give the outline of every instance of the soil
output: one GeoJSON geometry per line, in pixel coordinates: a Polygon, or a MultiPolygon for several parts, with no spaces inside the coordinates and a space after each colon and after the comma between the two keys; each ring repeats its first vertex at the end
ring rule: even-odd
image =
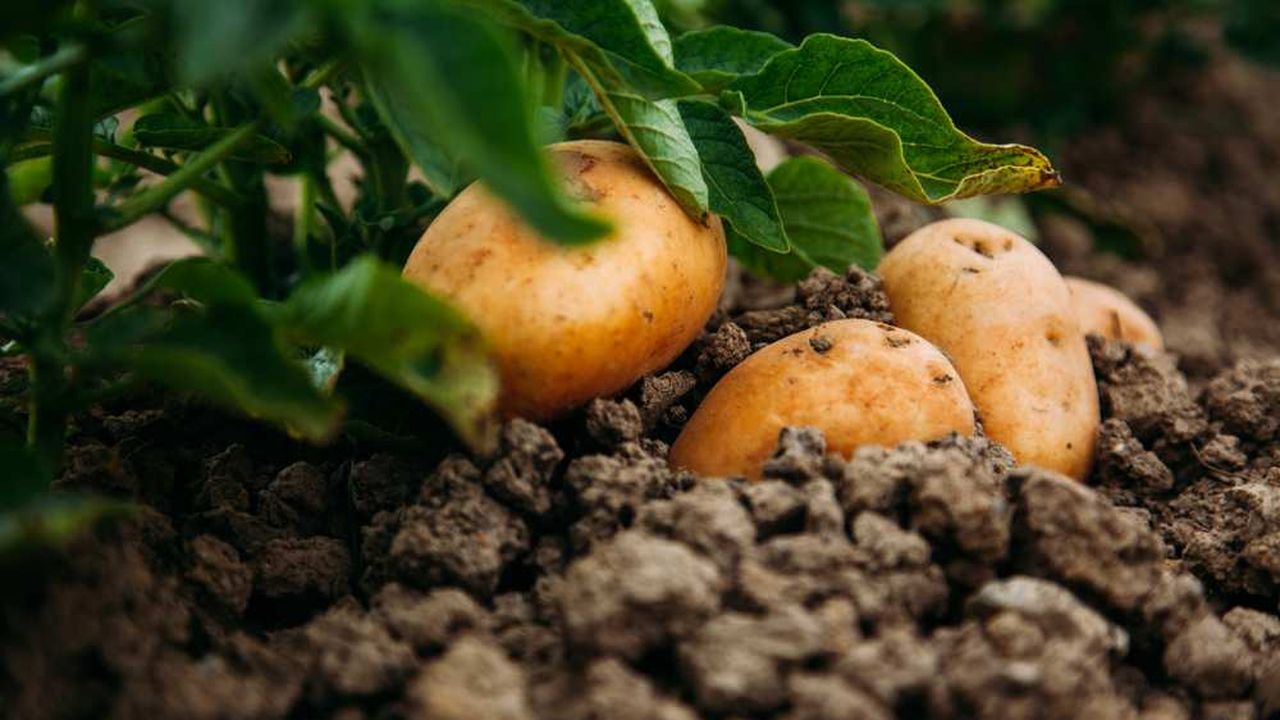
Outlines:
{"type": "MultiPolygon", "coordinates": [[[[1095,469],[1087,484],[1014,463],[1006,450],[980,437],[860,450],[849,460],[827,455],[822,435],[802,427],[785,431],[760,483],[695,477],[667,466],[666,447],[715,380],[761,345],[824,320],[846,317],[893,320],[874,276],[818,272],[791,289],[736,278],[706,332],[672,367],[551,427],[513,420],[493,457],[374,452],[354,444],[315,449],[198,406],[155,396],[97,409],[77,427],[60,490],[89,489],[139,501],[134,516],[105,523],[66,549],[6,565],[0,587],[0,714],[15,718],[428,718],[434,720],[845,720],[853,718],[1280,718],[1280,264],[1272,237],[1280,228],[1280,197],[1271,179],[1280,168],[1280,123],[1264,102],[1280,79],[1220,57],[1206,73],[1134,102],[1123,122],[1076,143],[1063,158],[1069,179],[1152,223],[1160,245],[1129,261],[1092,252],[1089,226],[1062,217],[1042,222],[1045,247],[1066,271],[1115,283],[1155,312],[1172,352],[1155,355],[1090,338],[1105,420],[1095,469]],[[1224,130],[1197,109],[1227,106],[1246,134],[1224,130]]],[[[932,217],[927,210],[875,196],[890,240],[932,217]]]]}

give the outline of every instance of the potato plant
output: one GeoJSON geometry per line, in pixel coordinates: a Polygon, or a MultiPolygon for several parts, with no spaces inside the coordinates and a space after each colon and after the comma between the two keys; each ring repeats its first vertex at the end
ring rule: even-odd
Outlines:
{"type": "MultiPolygon", "coordinates": [[[[891,54],[859,39],[817,34],[796,45],[765,33],[711,26],[672,36],[650,0],[282,0],[278,2],[181,0],[18,0],[0,8],[0,355],[28,378],[6,392],[0,422],[3,507],[34,509],[61,463],[63,443],[78,411],[150,383],[232,408],[315,442],[335,437],[362,395],[348,387],[355,364],[432,407],[467,444],[483,449],[491,436],[501,383],[483,331],[487,324],[400,277],[399,267],[430,218],[475,180],[541,242],[572,247],[614,239],[628,221],[574,198],[541,146],[561,140],[612,139],[627,143],[693,225],[723,224],[728,250],[752,270],[792,280],[816,266],[874,265],[881,251],[866,196],[851,174],[924,203],[1053,186],[1058,177],[1046,157],[1030,147],[981,143],[958,130],[927,85],[891,54]],[[111,276],[90,254],[96,237],[127,228],[144,217],[162,217],[202,245],[203,257],[170,263],[106,310],[87,305],[111,276]],[[822,154],[787,161],[767,175],[759,171],[736,120],[822,154]],[[331,161],[351,157],[360,167],[355,202],[341,202],[331,161]],[[288,218],[268,200],[268,179],[291,177],[301,198],[288,218]],[[57,231],[47,238],[28,222],[24,204],[51,203],[57,231]],[[198,221],[175,213],[174,202],[194,198],[198,221]]],[[[44,528],[68,527],[91,506],[63,506],[44,528]]],[[[615,262],[644,262],[620,252],[615,262]]]]}

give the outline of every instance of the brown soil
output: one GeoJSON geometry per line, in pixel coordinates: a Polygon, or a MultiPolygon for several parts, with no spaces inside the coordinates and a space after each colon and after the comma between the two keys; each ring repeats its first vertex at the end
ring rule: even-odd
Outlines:
{"type": "MultiPolygon", "coordinates": [[[[849,461],[826,455],[820,434],[787,430],[760,483],[696,478],[666,466],[665,448],[713,382],[760,345],[822,321],[844,317],[892,320],[877,280],[855,271],[843,278],[819,272],[792,290],[735,281],[706,333],[673,367],[550,428],[513,421],[493,458],[374,453],[349,445],[317,450],[197,407],[154,399],[96,410],[78,429],[61,489],[89,488],[142,501],[134,518],[106,524],[68,549],[5,567],[0,586],[0,714],[16,718],[425,718],[444,720],[618,720],[927,718],[1256,718],[1280,715],[1280,268],[1270,235],[1280,228],[1280,198],[1270,180],[1280,168],[1280,128],[1262,99],[1277,80],[1224,60],[1197,81],[1136,105],[1126,123],[1080,142],[1066,158],[1069,177],[1153,223],[1163,243],[1138,262],[1091,253],[1087,227],[1060,219],[1045,225],[1046,247],[1067,271],[1115,282],[1156,312],[1175,354],[1150,357],[1120,344],[1091,343],[1105,417],[1095,472],[1086,485],[1013,463],[1005,450],[981,438],[861,450],[849,461]],[[1194,109],[1212,104],[1231,107],[1247,138],[1208,124],[1194,109]]],[[[881,218],[891,238],[928,218],[926,211],[885,201],[881,218]]]]}

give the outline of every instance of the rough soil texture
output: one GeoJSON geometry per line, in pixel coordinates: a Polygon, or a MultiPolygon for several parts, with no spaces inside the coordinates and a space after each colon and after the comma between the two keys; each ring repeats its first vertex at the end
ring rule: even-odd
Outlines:
{"type": "MultiPolygon", "coordinates": [[[[672,367],[549,428],[517,420],[506,426],[495,457],[431,457],[297,446],[261,428],[168,400],[100,408],[80,423],[60,489],[89,489],[139,500],[143,509],[128,520],[108,522],[66,550],[4,567],[0,585],[0,715],[16,718],[424,718],[435,720],[832,720],[895,718],[1264,718],[1280,714],[1280,353],[1254,320],[1276,323],[1275,246],[1256,243],[1280,210],[1273,183],[1232,184],[1182,167],[1166,152],[1150,157],[1142,179],[1076,177],[1090,188],[1137,200],[1153,173],[1190,196],[1181,221],[1164,202],[1134,207],[1161,223],[1168,250],[1142,265],[1077,253],[1050,229],[1048,247],[1068,270],[1120,282],[1158,312],[1175,354],[1153,356],[1091,338],[1104,416],[1095,471],[1085,484],[1015,463],[1004,449],[979,437],[860,450],[850,459],[828,456],[820,433],[785,430],[759,484],[673,472],[664,460],[667,446],[714,381],[762,344],[825,320],[847,317],[893,320],[875,277],[816,273],[792,290],[735,280],[707,331],[672,367]],[[1184,239],[1215,205],[1234,230],[1212,228],[1211,253],[1265,253],[1219,275],[1181,269],[1197,252],[1184,239]]],[[[1202,138],[1200,161],[1280,170],[1280,130],[1257,116],[1256,147],[1202,138]]],[[[882,220],[890,237],[929,215],[884,203],[882,220]]],[[[1242,99],[1229,74],[1198,91],[1242,99]]],[[[1136,123],[1178,124],[1139,104],[1136,123]]],[[[1087,168],[1088,146],[1070,156],[1087,168]]]]}

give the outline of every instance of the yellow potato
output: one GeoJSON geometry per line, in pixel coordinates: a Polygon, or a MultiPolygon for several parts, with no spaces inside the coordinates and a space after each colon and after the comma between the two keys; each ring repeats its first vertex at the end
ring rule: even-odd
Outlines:
{"type": "Polygon", "coordinates": [[[893,446],[905,441],[938,439],[952,432],[972,434],[975,428],[974,409],[957,372],[939,350],[909,331],[866,320],[852,319],[825,323],[779,340],[754,353],[719,381],[694,413],[671,449],[670,463],[703,475],[760,477],[763,462],[773,453],[781,429],[790,425],[822,429],[829,449],[847,456],[858,446],[870,444],[893,446]]]}
{"type": "Polygon", "coordinates": [[[881,262],[879,270],[897,322],[939,346],[952,359],[970,393],[988,435],[1006,446],[1020,462],[1052,469],[1080,480],[1086,476],[1091,464],[1099,420],[1098,393],[1084,337],[1073,310],[1067,286],[1050,261],[1030,242],[996,225],[973,219],[950,219],[922,227],[893,248],[881,262]]]}
{"type": "Polygon", "coordinates": [[[1135,345],[1143,345],[1156,350],[1163,349],[1164,343],[1160,330],[1152,318],[1120,291],[1107,285],[1082,278],[1067,276],[1065,280],[1070,291],[1075,312],[1082,329],[1086,334],[1093,333],[1111,340],[1123,340],[1135,345]]]}
{"type": "Polygon", "coordinates": [[[727,259],[722,225],[714,215],[703,224],[688,216],[635,152],[628,145],[599,141],[578,141],[554,145],[549,149],[569,192],[591,210],[615,223],[614,233],[595,244],[570,248],[557,246],[530,229],[516,214],[479,184],[472,185],[451,202],[424,233],[405,265],[404,276],[456,304],[475,322],[489,342],[499,365],[503,384],[503,413],[544,420],[598,396],[619,392],[645,374],[668,364],[694,340],[715,308],[724,280],[727,259]]]}

